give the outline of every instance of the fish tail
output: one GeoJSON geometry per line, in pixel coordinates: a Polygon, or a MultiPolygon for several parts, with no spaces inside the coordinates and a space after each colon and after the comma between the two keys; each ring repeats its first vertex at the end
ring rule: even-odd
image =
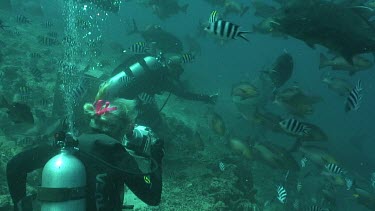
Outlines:
{"type": "Polygon", "coordinates": [[[244,6],[240,14],[240,18],[241,17],[251,8],[249,6],[245,6],[245,8],[244,6]]]}
{"type": "Polygon", "coordinates": [[[129,31],[128,33],[129,35],[139,33],[139,31],[135,20],[134,17],[132,21],[133,23],[133,30],[129,31]]]}
{"type": "Polygon", "coordinates": [[[250,31],[242,31],[238,33],[238,37],[242,38],[243,39],[248,42],[250,41],[244,36],[244,34],[251,33],[250,31]]]}
{"type": "Polygon", "coordinates": [[[362,91],[363,90],[362,85],[362,84],[361,80],[358,80],[356,87],[356,88],[358,91],[362,91]]]}
{"type": "Polygon", "coordinates": [[[327,64],[329,60],[328,59],[325,55],[321,53],[320,56],[320,57],[319,69],[321,69],[328,66],[327,64]]]}

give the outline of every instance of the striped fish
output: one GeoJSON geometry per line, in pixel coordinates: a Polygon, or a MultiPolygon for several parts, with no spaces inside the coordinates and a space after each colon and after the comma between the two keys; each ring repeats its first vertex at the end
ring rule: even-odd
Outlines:
{"type": "Polygon", "coordinates": [[[41,25],[45,28],[50,28],[54,26],[53,22],[52,22],[48,20],[47,20],[41,25]]]}
{"type": "Polygon", "coordinates": [[[219,164],[219,168],[223,173],[225,170],[225,164],[224,163],[220,161],[219,164]]]}
{"type": "Polygon", "coordinates": [[[46,36],[39,36],[38,39],[39,43],[46,46],[51,46],[59,44],[59,43],[57,39],[46,36]]]}
{"type": "Polygon", "coordinates": [[[74,87],[72,91],[71,90],[71,95],[76,101],[77,102],[81,100],[87,94],[89,83],[88,79],[86,79],[84,78],[79,84],[78,86],[74,87]]]}
{"type": "Polygon", "coordinates": [[[282,186],[278,186],[277,189],[277,198],[280,202],[284,204],[286,202],[287,198],[287,193],[284,187],[282,186]]]}
{"type": "Polygon", "coordinates": [[[312,205],[312,206],[305,208],[304,211],[330,211],[328,209],[324,208],[322,208],[316,205],[312,205]]]}
{"type": "Polygon", "coordinates": [[[36,52],[33,52],[29,54],[32,59],[37,59],[42,58],[41,54],[36,52]]]}
{"type": "Polygon", "coordinates": [[[240,31],[240,26],[235,24],[228,21],[220,20],[218,20],[208,24],[210,25],[208,25],[204,30],[222,39],[236,39],[239,37],[245,40],[246,41],[250,41],[243,35],[251,32],[249,31],[240,31]]]}
{"type": "Polygon", "coordinates": [[[209,23],[212,23],[218,20],[218,11],[215,10],[211,12],[209,19],[209,23]]]}
{"type": "Polygon", "coordinates": [[[20,99],[22,102],[26,102],[30,99],[31,89],[27,86],[20,86],[19,89],[19,93],[20,99]]]}
{"type": "Polygon", "coordinates": [[[286,132],[294,135],[303,136],[308,134],[310,129],[305,125],[301,122],[293,118],[289,118],[279,122],[280,127],[286,132]]]}
{"type": "Polygon", "coordinates": [[[181,62],[184,64],[188,63],[192,63],[194,61],[195,57],[192,53],[185,53],[181,55],[181,62]]]}
{"type": "Polygon", "coordinates": [[[137,97],[138,101],[144,105],[149,104],[153,104],[155,103],[155,99],[154,95],[151,95],[147,93],[142,92],[144,93],[140,93],[137,97]]]}
{"type": "Polygon", "coordinates": [[[129,86],[133,81],[134,83],[135,77],[127,76],[129,75],[125,75],[121,77],[120,80],[121,83],[124,84],[125,87],[129,86]]]}
{"type": "Polygon", "coordinates": [[[143,54],[147,53],[150,49],[147,43],[145,42],[138,42],[136,43],[135,43],[128,48],[128,50],[125,50],[122,52],[126,53],[139,54],[143,54]]]}
{"type": "Polygon", "coordinates": [[[20,15],[16,16],[16,22],[20,24],[31,24],[31,22],[28,18],[23,15],[20,15]]]}
{"type": "Polygon", "coordinates": [[[292,205],[295,210],[299,210],[300,206],[300,201],[297,199],[295,199],[293,203],[293,205],[292,205]]]}
{"type": "Polygon", "coordinates": [[[335,175],[340,175],[345,173],[345,171],[341,168],[335,164],[333,163],[329,163],[325,165],[325,170],[329,173],[335,175]]]}
{"type": "Polygon", "coordinates": [[[49,107],[52,103],[52,100],[47,98],[48,99],[44,98],[42,98],[38,101],[38,105],[39,105],[45,108],[45,107],[49,107]]]}
{"type": "Polygon", "coordinates": [[[34,77],[36,80],[40,80],[42,76],[42,72],[41,71],[38,67],[35,66],[30,68],[30,72],[34,77]]]}
{"type": "Polygon", "coordinates": [[[58,33],[54,31],[51,31],[47,33],[47,36],[54,38],[57,38],[58,37],[58,33]]]}
{"type": "Polygon", "coordinates": [[[361,84],[361,80],[358,80],[357,85],[353,88],[349,94],[349,95],[346,100],[345,107],[345,111],[347,112],[351,111],[355,111],[359,109],[362,98],[362,96],[361,92],[363,89],[361,84]]]}
{"type": "Polygon", "coordinates": [[[299,179],[297,182],[296,188],[297,192],[300,192],[302,188],[302,183],[299,179]]]}

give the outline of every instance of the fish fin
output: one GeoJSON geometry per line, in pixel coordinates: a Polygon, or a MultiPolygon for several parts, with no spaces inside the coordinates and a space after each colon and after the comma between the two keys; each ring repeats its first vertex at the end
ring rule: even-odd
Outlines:
{"type": "Polygon", "coordinates": [[[128,34],[129,35],[139,33],[139,31],[135,20],[133,17],[132,21],[133,25],[133,30],[129,31],[128,34]]]}
{"type": "Polygon", "coordinates": [[[240,12],[240,17],[241,17],[251,8],[249,6],[244,6],[246,7],[243,7],[241,14],[240,12]]]}
{"type": "Polygon", "coordinates": [[[363,89],[362,85],[362,81],[359,79],[356,85],[356,89],[359,91],[362,91],[363,89]]]}
{"type": "Polygon", "coordinates": [[[320,55],[319,69],[323,69],[321,68],[327,67],[328,58],[322,53],[320,55]]]}
{"type": "Polygon", "coordinates": [[[187,9],[189,6],[189,4],[186,4],[180,8],[181,11],[185,13],[187,13],[187,9]]]}
{"type": "Polygon", "coordinates": [[[238,37],[242,38],[243,39],[248,42],[250,41],[244,36],[244,34],[251,33],[250,31],[242,31],[238,33],[238,37]]]}

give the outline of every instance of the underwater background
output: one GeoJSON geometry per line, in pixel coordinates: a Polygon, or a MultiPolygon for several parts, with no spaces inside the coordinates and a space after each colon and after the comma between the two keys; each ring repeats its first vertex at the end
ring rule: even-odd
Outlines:
{"type": "MultiPolygon", "coordinates": [[[[264,7],[256,7],[255,1],[238,0],[224,1],[192,1],[176,0],[160,1],[134,0],[122,1],[118,13],[108,12],[89,2],[33,0],[11,0],[13,7],[7,8],[5,3],[0,3],[0,96],[11,102],[19,102],[28,106],[35,120],[32,125],[12,120],[9,108],[0,103],[0,209],[10,210],[11,202],[7,189],[5,170],[7,161],[18,152],[39,142],[51,138],[62,116],[71,114],[71,126],[77,134],[84,132],[85,120],[82,120],[82,107],[85,102],[93,102],[100,83],[110,78],[113,70],[124,60],[124,51],[137,42],[146,41],[139,33],[131,33],[135,21],[139,30],[145,30],[147,25],[156,24],[182,41],[185,53],[194,53],[194,61],[184,64],[182,79],[189,89],[198,93],[219,94],[215,105],[185,100],[165,92],[156,96],[158,107],[166,103],[162,111],[163,124],[156,132],[165,139],[166,153],[163,165],[163,190],[161,206],[149,207],[137,200],[129,202],[136,204],[135,210],[329,210],[350,211],[375,210],[375,162],[374,143],[375,73],[373,65],[354,74],[329,67],[321,67],[323,54],[331,55],[333,50],[316,43],[314,48],[309,47],[304,40],[294,38],[285,31],[280,32],[284,36],[274,36],[270,33],[259,33],[253,28],[266,18],[254,15],[264,7]],[[211,35],[204,30],[212,11],[217,10],[221,14],[232,1],[248,9],[231,13],[221,18],[239,25],[243,31],[250,31],[246,36],[248,42],[242,39],[221,39],[211,35]],[[270,76],[274,72],[285,73],[276,68],[277,58],[285,53],[293,58],[293,74],[280,86],[275,86],[270,76]],[[353,86],[343,95],[338,95],[321,79],[332,76],[344,79],[353,86]],[[360,79],[362,86],[359,108],[345,112],[349,94],[360,79]],[[280,127],[282,120],[296,120],[311,130],[307,135],[296,133],[293,129],[280,127]],[[186,11],[174,11],[168,4],[189,5],[186,11]],[[317,126],[323,135],[306,140],[304,136],[309,136],[317,126]],[[167,18],[161,18],[155,7],[166,7],[167,18]],[[314,109],[301,114],[294,108],[305,105],[314,109]],[[347,173],[330,172],[329,164],[333,164],[347,173]],[[287,191],[286,200],[280,200],[279,186],[287,191]],[[234,91],[243,84],[239,95],[234,91]]],[[[40,171],[29,175],[28,192],[34,192],[40,181],[40,171]]],[[[322,1],[309,1],[312,5],[329,3],[348,8],[349,1],[322,1]]],[[[283,8],[289,1],[259,1],[277,8],[283,8]]],[[[374,63],[372,52],[366,52],[360,55],[374,63]]],[[[370,8],[371,1],[353,1],[370,8]]],[[[339,39],[317,35],[318,39],[339,39]]],[[[269,14],[270,18],[278,16],[278,12],[269,14]]],[[[152,36],[159,37],[156,31],[152,36]]]]}

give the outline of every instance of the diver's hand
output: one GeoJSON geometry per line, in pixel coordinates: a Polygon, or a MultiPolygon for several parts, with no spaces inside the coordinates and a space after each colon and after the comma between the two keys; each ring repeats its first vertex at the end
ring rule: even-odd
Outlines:
{"type": "Polygon", "coordinates": [[[129,137],[129,135],[125,137],[124,144],[126,149],[129,153],[141,156],[150,156],[151,152],[151,147],[152,141],[154,137],[153,133],[150,128],[143,126],[136,126],[133,131],[133,132],[129,137]]]}

